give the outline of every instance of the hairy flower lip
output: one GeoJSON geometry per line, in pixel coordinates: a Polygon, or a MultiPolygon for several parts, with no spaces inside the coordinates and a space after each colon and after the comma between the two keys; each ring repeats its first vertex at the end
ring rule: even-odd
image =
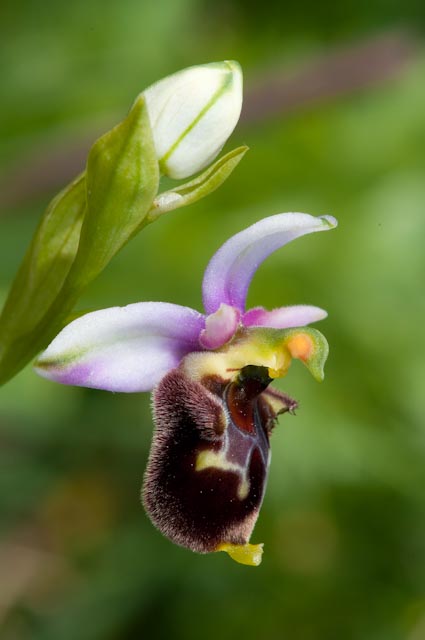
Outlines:
{"type": "Polygon", "coordinates": [[[267,389],[271,381],[264,367],[249,366],[241,370],[237,378],[230,382],[214,380],[212,386],[206,378],[201,382],[192,379],[189,373],[182,365],[167,374],[156,387],[153,394],[154,421],[156,426],[144,482],[143,501],[146,510],[156,527],[173,542],[199,553],[226,551],[236,562],[256,566],[261,562],[261,545],[249,545],[249,539],[258,516],[265,492],[270,458],[269,436],[275,425],[277,416],[294,408],[296,402],[278,391],[267,389]]]}
{"type": "Polygon", "coordinates": [[[216,551],[225,543],[238,546],[247,544],[259,512],[264,494],[269,464],[269,446],[268,431],[276,414],[263,393],[269,381],[253,370],[246,371],[239,382],[232,382],[213,393],[192,378],[180,367],[168,373],[154,390],[153,401],[156,428],[145,477],[143,496],[144,505],[154,524],[172,541],[201,553],[216,551]],[[251,380],[257,381],[255,390],[248,387],[251,380]],[[224,429],[216,429],[224,419],[224,429]]]}

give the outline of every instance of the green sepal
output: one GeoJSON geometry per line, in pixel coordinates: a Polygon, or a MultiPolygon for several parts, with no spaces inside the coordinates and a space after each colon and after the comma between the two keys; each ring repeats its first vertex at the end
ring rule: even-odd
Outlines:
{"type": "Polygon", "coordinates": [[[158,191],[159,179],[159,169],[144,96],[139,95],[126,119],[99,139],[92,148],[88,158],[86,175],[87,193],[87,211],[82,229],[78,253],[67,283],[69,287],[78,289],[92,281],[107,265],[114,256],[148,221],[147,214],[158,191]]]}
{"type": "Polygon", "coordinates": [[[59,293],[70,270],[76,254],[86,206],[85,174],[82,174],[53,199],[43,215],[12,286],[0,317],[0,383],[6,381],[35,355],[34,347],[44,317],[59,293]]]}
{"type": "Polygon", "coordinates": [[[169,211],[194,203],[208,195],[221,186],[230,175],[248,150],[248,146],[241,146],[231,151],[223,156],[194,179],[190,181],[158,195],[155,199],[149,214],[150,221],[169,211]]]}
{"type": "Polygon", "coordinates": [[[149,120],[143,96],[139,96],[126,119],[98,140],[90,151],[86,172],[53,200],[41,222],[18,274],[0,320],[0,383],[6,382],[33,358],[62,328],[84,288],[104,269],[112,258],[134,234],[149,222],[147,215],[158,189],[159,172],[149,120]]]}

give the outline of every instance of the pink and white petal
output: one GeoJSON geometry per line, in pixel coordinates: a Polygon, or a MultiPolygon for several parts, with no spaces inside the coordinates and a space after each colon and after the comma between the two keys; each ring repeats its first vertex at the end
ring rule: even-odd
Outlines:
{"type": "Polygon", "coordinates": [[[36,371],[42,376],[61,383],[122,392],[150,391],[170,369],[177,367],[182,358],[189,352],[199,350],[198,337],[205,325],[205,316],[190,308],[162,302],[143,302],[121,307],[115,307],[89,313],[75,320],[65,327],[39,357],[35,364],[36,371]]]}
{"type": "Polygon", "coordinates": [[[217,349],[229,341],[234,335],[239,325],[240,317],[240,311],[226,304],[221,304],[218,310],[214,313],[206,317],[205,324],[205,329],[200,334],[199,341],[202,347],[209,349],[217,349]]]}
{"type": "Polygon", "coordinates": [[[303,213],[282,213],[263,219],[230,238],[216,253],[207,266],[203,281],[203,300],[206,313],[210,314],[215,312],[223,302],[244,312],[248,287],[255,272],[263,261],[272,253],[295,238],[312,232],[329,230],[337,226],[337,221],[331,216],[316,217],[303,213]]]}
{"type": "Polygon", "coordinates": [[[257,307],[249,310],[243,315],[242,323],[246,326],[258,326],[283,329],[288,328],[301,327],[323,319],[327,317],[327,312],[318,307],[307,305],[295,305],[282,307],[269,311],[261,307],[257,307]]]}

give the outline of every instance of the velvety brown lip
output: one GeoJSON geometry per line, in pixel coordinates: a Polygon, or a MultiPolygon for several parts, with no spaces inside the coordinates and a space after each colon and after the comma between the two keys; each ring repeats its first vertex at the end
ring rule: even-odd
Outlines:
{"type": "MultiPolygon", "coordinates": [[[[162,379],[154,393],[154,416],[156,427],[144,484],[143,499],[146,510],[155,526],[175,543],[201,553],[215,551],[223,544],[243,545],[248,542],[257,518],[264,494],[269,463],[269,432],[276,419],[277,411],[269,402],[265,391],[270,381],[266,368],[249,366],[242,369],[236,380],[226,384],[216,378],[205,385],[193,380],[181,369],[174,369],[162,379]]],[[[278,412],[284,404],[282,399],[278,412]]]]}

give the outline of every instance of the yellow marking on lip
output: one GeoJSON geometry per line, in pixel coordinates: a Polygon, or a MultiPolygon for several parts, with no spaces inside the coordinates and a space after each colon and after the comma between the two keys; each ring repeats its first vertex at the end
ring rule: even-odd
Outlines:
{"type": "Polygon", "coordinates": [[[215,452],[208,450],[204,450],[197,455],[195,467],[195,471],[201,471],[210,468],[215,468],[227,471],[236,472],[240,478],[237,492],[237,496],[240,500],[244,500],[248,495],[250,486],[249,482],[245,476],[245,471],[241,466],[228,461],[225,456],[224,452],[215,452]]]}
{"type": "Polygon", "coordinates": [[[239,563],[251,566],[259,566],[262,560],[263,548],[263,543],[254,545],[249,543],[242,545],[237,545],[229,543],[222,543],[217,546],[216,551],[224,551],[235,561],[239,563]]]}

